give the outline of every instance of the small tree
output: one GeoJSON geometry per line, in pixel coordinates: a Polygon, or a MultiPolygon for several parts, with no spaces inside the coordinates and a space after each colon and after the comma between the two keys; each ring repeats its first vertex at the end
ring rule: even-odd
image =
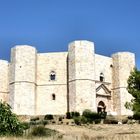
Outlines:
{"type": "Polygon", "coordinates": [[[22,135],[23,133],[23,129],[24,129],[22,124],[20,122],[17,117],[14,113],[12,113],[10,105],[5,102],[1,103],[3,102],[0,102],[0,135],[22,135]]]}
{"type": "Polygon", "coordinates": [[[127,82],[128,82],[128,84],[127,89],[129,93],[133,96],[133,100],[132,98],[131,102],[126,102],[125,107],[128,109],[132,109],[130,110],[134,111],[134,114],[138,114],[136,113],[140,114],[140,71],[139,71],[135,68],[131,73],[127,82]]]}

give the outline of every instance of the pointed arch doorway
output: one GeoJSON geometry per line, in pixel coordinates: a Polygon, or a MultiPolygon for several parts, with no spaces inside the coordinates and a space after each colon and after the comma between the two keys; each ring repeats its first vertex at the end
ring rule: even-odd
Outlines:
{"type": "Polygon", "coordinates": [[[106,106],[104,102],[102,101],[101,100],[98,104],[97,109],[98,113],[105,112],[106,110],[106,106]]]}

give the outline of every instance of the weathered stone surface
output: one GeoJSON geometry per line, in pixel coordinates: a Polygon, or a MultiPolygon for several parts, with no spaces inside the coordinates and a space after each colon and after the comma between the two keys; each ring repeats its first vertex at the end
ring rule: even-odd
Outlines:
{"type": "Polygon", "coordinates": [[[0,60],[0,100],[4,101],[7,100],[5,101],[9,100],[9,65],[8,61],[2,60],[0,60]]]}
{"type": "Polygon", "coordinates": [[[121,115],[130,115],[133,113],[124,107],[125,102],[131,100],[132,96],[128,93],[126,89],[127,85],[127,80],[129,76],[135,65],[135,57],[133,53],[127,52],[120,52],[112,55],[112,57],[108,57],[96,54],[95,55],[94,48],[94,44],[89,41],[81,40],[83,41],[75,41],[69,44],[68,52],[44,53],[38,53],[34,47],[26,45],[17,46],[11,49],[11,62],[9,63],[6,61],[0,59],[0,98],[1,100],[9,102],[14,112],[21,115],[40,115],[51,114],[55,115],[64,114],[68,111],[79,111],[81,114],[84,109],[90,109],[94,111],[98,110],[100,106],[99,103],[102,102],[104,103],[104,109],[109,113],[121,115]],[[50,76],[53,73],[56,77],[51,81],[50,76]]]}
{"type": "Polygon", "coordinates": [[[113,74],[112,79],[113,77],[112,89],[114,104],[114,110],[120,115],[129,115],[133,113],[129,110],[125,110],[127,109],[124,107],[124,103],[125,105],[126,101],[130,101],[132,98],[132,96],[128,93],[126,88],[127,86],[127,80],[129,76],[131,71],[134,69],[135,65],[135,57],[133,53],[127,52],[120,52],[112,55],[113,61],[113,74]]]}

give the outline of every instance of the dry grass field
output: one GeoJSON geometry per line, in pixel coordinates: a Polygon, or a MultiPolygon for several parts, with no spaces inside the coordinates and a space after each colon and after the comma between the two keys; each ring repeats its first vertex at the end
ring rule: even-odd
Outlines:
{"type": "Polygon", "coordinates": [[[77,126],[59,125],[49,125],[46,127],[53,129],[54,129],[60,132],[64,135],[63,138],[67,140],[68,140],[69,137],[69,140],[96,140],[94,139],[99,140],[140,140],[140,126],[139,124],[119,125],[107,125],[104,124],[100,125],[93,125],[81,126],[77,126]]]}
{"type": "Polygon", "coordinates": [[[136,124],[122,125],[108,125],[102,124],[104,125],[96,125],[78,126],[60,125],[48,125],[45,127],[56,130],[61,133],[58,135],[48,138],[42,137],[43,138],[36,137],[28,138],[22,137],[24,138],[10,138],[4,137],[0,138],[0,140],[140,140],[140,125],[136,124]]]}

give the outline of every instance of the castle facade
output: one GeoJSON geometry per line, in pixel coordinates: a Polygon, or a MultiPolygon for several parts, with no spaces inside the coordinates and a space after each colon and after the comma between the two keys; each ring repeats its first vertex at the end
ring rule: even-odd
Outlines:
{"type": "Polygon", "coordinates": [[[95,54],[94,47],[94,43],[87,41],[81,40],[83,41],[75,41],[69,44],[68,52],[44,53],[38,53],[35,47],[24,45],[16,46],[11,49],[11,61],[0,60],[0,99],[7,102],[11,105],[13,112],[19,115],[45,115],[47,114],[60,115],[64,114],[68,111],[77,111],[81,113],[84,109],[89,109],[96,112],[105,111],[109,114],[120,115],[130,115],[133,113],[131,111],[126,109],[124,105],[126,101],[130,101],[132,97],[127,91],[127,80],[131,72],[135,66],[135,54],[128,52],[119,52],[114,54],[110,57],[95,54]]]}

